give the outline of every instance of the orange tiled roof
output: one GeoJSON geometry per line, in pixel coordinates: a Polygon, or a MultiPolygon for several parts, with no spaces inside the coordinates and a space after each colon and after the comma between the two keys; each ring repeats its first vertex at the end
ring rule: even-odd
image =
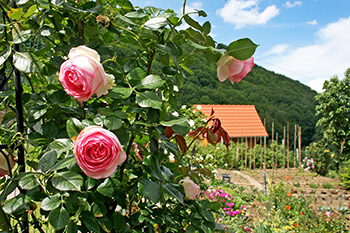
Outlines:
{"type": "MultiPolygon", "coordinates": [[[[200,105],[202,113],[206,115],[206,116],[210,116],[212,108],[214,109],[214,116],[220,119],[222,126],[228,133],[232,137],[246,137],[265,136],[269,136],[258,114],[254,105],[200,105]]],[[[194,105],[195,107],[198,105],[194,105]]]]}

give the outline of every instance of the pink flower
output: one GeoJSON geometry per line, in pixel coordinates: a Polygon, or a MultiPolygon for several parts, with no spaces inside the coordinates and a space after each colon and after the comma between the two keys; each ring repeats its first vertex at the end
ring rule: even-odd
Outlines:
{"type": "Polygon", "coordinates": [[[114,76],[112,75],[106,74],[102,65],[100,62],[100,57],[98,53],[94,50],[85,46],[79,46],[71,49],[68,55],[69,59],[63,63],[60,68],[59,79],[67,94],[72,96],[79,101],[86,101],[91,98],[92,95],[96,93],[98,97],[108,93],[108,89],[112,88],[114,81],[114,76]]]}
{"type": "Polygon", "coordinates": [[[186,177],[186,178],[180,181],[180,183],[184,188],[186,196],[185,199],[190,200],[195,200],[200,194],[200,186],[195,183],[188,177],[186,177]]]}
{"type": "Polygon", "coordinates": [[[234,82],[240,82],[251,70],[254,65],[254,58],[252,57],[244,61],[240,61],[236,59],[231,56],[225,54],[221,56],[221,57],[217,63],[217,75],[218,79],[222,82],[229,78],[232,84],[234,84],[234,82]]]}
{"type": "Polygon", "coordinates": [[[74,143],[74,153],[77,163],[86,175],[96,179],[105,178],[111,176],[114,172],[119,164],[123,163],[126,159],[126,154],[123,150],[121,145],[117,137],[113,133],[98,126],[91,126],[82,130],[77,137],[74,143]]]}
{"type": "MultiPolygon", "coordinates": [[[[3,154],[0,154],[0,177],[2,177],[6,175],[9,175],[9,168],[6,160],[3,154]]],[[[14,167],[15,163],[14,157],[11,153],[8,157],[10,164],[11,170],[14,167]]]]}

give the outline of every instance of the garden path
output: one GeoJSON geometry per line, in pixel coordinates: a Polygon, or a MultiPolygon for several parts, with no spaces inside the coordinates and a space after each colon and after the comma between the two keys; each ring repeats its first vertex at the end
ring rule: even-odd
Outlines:
{"type": "Polygon", "coordinates": [[[218,173],[218,178],[221,179],[221,175],[223,174],[227,174],[231,175],[231,183],[240,185],[241,186],[252,186],[256,188],[260,191],[264,190],[263,189],[263,185],[262,185],[256,180],[250,176],[243,173],[237,170],[233,170],[217,169],[218,173]]]}

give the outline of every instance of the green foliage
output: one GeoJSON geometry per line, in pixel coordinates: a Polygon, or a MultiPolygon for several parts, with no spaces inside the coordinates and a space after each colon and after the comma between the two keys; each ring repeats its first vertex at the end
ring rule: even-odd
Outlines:
{"type": "Polygon", "coordinates": [[[322,187],[325,189],[332,189],[333,187],[333,185],[331,183],[325,182],[323,184],[322,182],[322,187]]]}
{"type": "Polygon", "coordinates": [[[344,165],[340,171],[340,175],[342,183],[341,183],[343,187],[348,188],[346,189],[350,189],[350,161],[348,161],[344,163],[344,165]]]}
{"type": "Polygon", "coordinates": [[[326,140],[327,144],[334,147],[336,163],[338,169],[341,162],[349,160],[350,152],[350,133],[348,129],[350,128],[350,118],[349,114],[350,108],[350,68],[345,73],[345,78],[341,80],[336,76],[325,82],[323,88],[324,91],[316,96],[318,103],[316,109],[319,119],[316,125],[321,126],[324,139],[326,140]]]}
{"type": "Polygon", "coordinates": [[[305,157],[303,160],[302,168],[305,170],[315,171],[316,173],[321,175],[324,176],[328,174],[330,168],[334,167],[335,162],[334,154],[329,151],[326,146],[324,140],[323,140],[316,142],[312,143],[308,146],[305,149],[305,157]]]}

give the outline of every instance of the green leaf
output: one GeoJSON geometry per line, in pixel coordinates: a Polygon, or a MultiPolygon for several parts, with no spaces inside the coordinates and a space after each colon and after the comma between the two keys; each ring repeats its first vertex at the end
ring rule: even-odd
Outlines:
{"type": "Polygon", "coordinates": [[[47,197],[42,201],[41,205],[41,209],[45,210],[46,211],[50,211],[58,208],[61,203],[61,198],[60,200],[59,196],[49,196],[51,197],[47,197]]]}
{"type": "Polygon", "coordinates": [[[162,101],[161,98],[154,93],[152,92],[143,92],[136,94],[136,101],[140,107],[149,107],[157,109],[161,109],[162,105],[162,101]]]}
{"type": "Polygon", "coordinates": [[[151,155],[145,158],[144,157],[143,163],[144,161],[144,167],[147,173],[148,173],[154,177],[159,180],[163,180],[162,174],[160,168],[158,160],[156,156],[151,155]]]}
{"type": "Polygon", "coordinates": [[[23,8],[14,8],[10,7],[10,10],[12,11],[8,12],[8,16],[13,20],[19,20],[23,14],[23,8]]]}
{"type": "Polygon", "coordinates": [[[38,182],[36,177],[32,173],[28,173],[22,177],[19,181],[19,185],[22,189],[26,190],[30,190],[34,188],[38,187],[38,182]]]}
{"type": "Polygon", "coordinates": [[[146,72],[142,69],[138,67],[134,69],[129,72],[126,77],[127,77],[128,81],[129,79],[131,83],[135,85],[136,84],[140,82],[140,81],[146,77],[146,72]]]}
{"type": "Polygon", "coordinates": [[[162,87],[165,83],[166,81],[162,79],[159,75],[148,75],[143,80],[142,79],[140,84],[136,86],[136,88],[143,89],[154,89],[162,87]]]}
{"type": "Polygon", "coordinates": [[[11,47],[7,47],[7,48],[0,52],[0,66],[6,61],[11,54],[11,47]]]}
{"type": "Polygon", "coordinates": [[[122,120],[113,116],[109,116],[111,117],[106,117],[106,119],[104,119],[104,125],[110,130],[115,130],[119,129],[122,125],[122,120]]]}
{"type": "Polygon", "coordinates": [[[205,50],[209,48],[207,47],[206,47],[192,41],[190,41],[190,45],[195,48],[201,50],[205,50]]]}
{"type": "Polygon", "coordinates": [[[130,10],[134,9],[132,3],[130,1],[126,0],[117,0],[117,4],[122,8],[127,9],[125,10],[130,10]]]}
{"type": "Polygon", "coordinates": [[[78,136],[81,130],[85,128],[81,121],[76,118],[71,118],[67,120],[66,125],[67,135],[68,133],[69,138],[73,138],[74,136],[78,136]]]}
{"type": "Polygon", "coordinates": [[[51,143],[50,144],[50,149],[55,150],[56,150],[58,155],[62,153],[70,150],[73,149],[74,145],[72,141],[69,139],[57,139],[51,143]]]}
{"type": "Polygon", "coordinates": [[[37,9],[36,4],[35,4],[31,6],[23,16],[25,18],[27,18],[31,16],[36,10],[37,9]]]}
{"type": "Polygon", "coordinates": [[[159,201],[162,194],[162,191],[160,185],[148,179],[144,178],[139,182],[139,192],[147,198],[153,202],[156,203],[159,201]]]}
{"type": "Polygon", "coordinates": [[[26,210],[30,209],[31,199],[30,197],[21,193],[17,196],[10,199],[6,200],[2,208],[3,208],[3,211],[7,214],[14,214],[26,211],[26,210]]]}
{"type": "Polygon", "coordinates": [[[49,223],[57,230],[64,228],[68,223],[70,217],[68,212],[63,206],[59,209],[55,209],[51,211],[48,217],[49,223]]]}
{"type": "Polygon", "coordinates": [[[91,212],[87,211],[83,211],[80,216],[80,219],[83,224],[87,227],[89,231],[98,233],[99,231],[100,233],[100,228],[97,222],[96,223],[96,219],[91,212]]]}
{"type": "Polygon", "coordinates": [[[41,171],[45,172],[49,171],[50,168],[56,163],[57,157],[57,152],[54,150],[50,150],[43,155],[39,161],[38,165],[41,171]]]}
{"type": "Polygon", "coordinates": [[[64,172],[55,173],[52,179],[52,183],[55,188],[61,191],[80,191],[83,184],[83,177],[77,173],[76,172],[68,171],[62,171],[64,172]]]}
{"type": "Polygon", "coordinates": [[[78,228],[77,225],[74,221],[70,220],[67,227],[67,231],[65,232],[70,233],[76,233],[78,232],[78,228]]]}
{"type": "Polygon", "coordinates": [[[210,33],[211,29],[211,25],[209,21],[206,21],[203,25],[203,32],[206,36],[207,35],[210,33]]]}
{"type": "Polygon", "coordinates": [[[63,159],[58,162],[52,167],[48,170],[50,171],[54,171],[63,169],[69,167],[67,166],[74,164],[72,163],[76,163],[75,157],[74,156],[72,157],[68,157],[63,159]]]}
{"type": "Polygon", "coordinates": [[[136,12],[130,12],[125,15],[125,17],[132,18],[143,18],[147,16],[147,14],[140,12],[134,11],[136,12]]]}
{"type": "Polygon", "coordinates": [[[108,96],[115,99],[126,99],[130,97],[133,91],[132,88],[116,87],[114,87],[110,92],[109,90],[108,96]]]}
{"type": "Polygon", "coordinates": [[[189,132],[190,127],[188,123],[186,118],[179,118],[181,119],[177,119],[169,121],[163,121],[159,123],[164,126],[168,126],[172,128],[175,132],[179,134],[184,135],[189,132]]]}
{"type": "Polygon", "coordinates": [[[11,225],[9,219],[3,210],[1,206],[0,209],[0,230],[7,231],[5,232],[10,232],[11,225]]]}
{"type": "Polygon", "coordinates": [[[184,17],[186,23],[192,27],[200,31],[202,31],[202,27],[197,21],[193,20],[190,16],[186,15],[184,17]]]}
{"type": "Polygon", "coordinates": [[[120,181],[116,179],[108,178],[105,181],[98,186],[96,191],[100,193],[105,196],[109,197],[113,197],[115,195],[116,191],[116,187],[120,185],[120,181]]]}
{"type": "Polygon", "coordinates": [[[151,30],[155,31],[164,26],[167,25],[167,18],[163,17],[154,17],[156,18],[152,18],[146,22],[145,21],[144,27],[145,27],[151,30]]]}
{"type": "Polygon", "coordinates": [[[14,66],[20,71],[27,73],[41,72],[43,68],[44,65],[43,64],[34,54],[26,52],[16,52],[13,57],[14,61],[14,66]]]}
{"type": "Polygon", "coordinates": [[[183,189],[181,185],[177,184],[166,183],[164,184],[163,185],[163,186],[168,193],[182,203],[183,203],[183,200],[184,196],[182,192],[179,190],[183,189]]]}
{"type": "Polygon", "coordinates": [[[249,38],[243,38],[245,39],[240,39],[236,41],[234,41],[228,46],[227,51],[226,53],[231,56],[232,56],[238,60],[244,61],[245,60],[249,59],[254,53],[258,45],[254,44],[249,38]]]}
{"type": "Polygon", "coordinates": [[[187,118],[178,118],[180,119],[176,119],[168,121],[162,121],[159,123],[163,126],[167,126],[170,127],[176,125],[182,125],[183,123],[187,123],[187,118]]]}

